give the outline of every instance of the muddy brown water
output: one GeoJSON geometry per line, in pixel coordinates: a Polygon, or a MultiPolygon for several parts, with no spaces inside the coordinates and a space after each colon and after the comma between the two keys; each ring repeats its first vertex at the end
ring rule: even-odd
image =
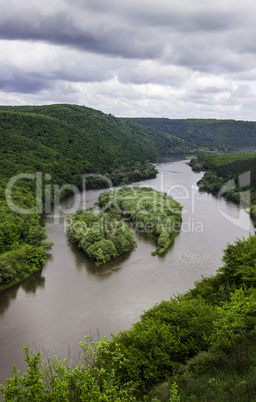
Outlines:
{"type": "MultiPolygon", "coordinates": [[[[61,358],[69,356],[72,362],[76,362],[80,351],[78,344],[89,333],[95,340],[104,335],[111,337],[110,333],[116,334],[120,330],[127,329],[138,320],[143,312],[162,300],[167,300],[174,294],[181,293],[192,287],[195,281],[200,279],[201,275],[208,276],[214,274],[221,265],[221,259],[227,243],[232,243],[238,238],[247,237],[249,232],[253,233],[254,229],[248,214],[238,206],[210,194],[199,192],[195,183],[202,177],[202,173],[194,173],[181,158],[173,158],[167,162],[157,165],[159,173],[155,179],[135,183],[136,186],[148,186],[158,190],[167,192],[183,205],[183,222],[181,231],[168,251],[162,256],[150,256],[155,249],[155,241],[137,232],[137,248],[131,253],[97,268],[73,245],[69,241],[66,234],[65,214],[78,208],[72,196],[63,201],[60,216],[54,211],[46,216],[46,225],[49,238],[55,244],[43,269],[15,286],[0,293],[0,383],[4,383],[5,378],[10,377],[13,364],[19,369],[25,369],[23,346],[28,345],[33,351],[38,347],[50,356],[56,354],[61,358]]],[[[102,190],[90,190],[81,198],[85,207],[93,206],[102,190]]]]}

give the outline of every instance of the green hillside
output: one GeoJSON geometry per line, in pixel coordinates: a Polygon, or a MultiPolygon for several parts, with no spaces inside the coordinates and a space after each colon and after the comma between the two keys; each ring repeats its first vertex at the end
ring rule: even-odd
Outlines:
{"type": "MultiPolygon", "coordinates": [[[[86,180],[87,189],[108,187],[109,183],[117,185],[156,177],[157,169],[148,161],[154,161],[160,156],[189,150],[190,146],[178,138],[167,136],[152,129],[128,122],[89,108],[72,105],[51,105],[49,106],[0,107],[0,217],[0,289],[7,287],[43,266],[45,259],[45,252],[52,246],[46,242],[46,234],[41,221],[44,204],[48,200],[47,205],[54,200],[53,185],[61,186],[67,184],[75,186],[82,190],[83,174],[89,174],[86,180]],[[24,214],[21,209],[36,209],[36,181],[33,175],[18,181],[7,195],[6,187],[10,179],[18,174],[34,174],[41,171],[42,188],[51,187],[47,194],[42,193],[42,198],[34,213],[24,214]],[[48,181],[44,180],[48,174],[48,181]]],[[[63,190],[59,196],[64,196],[68,192],[63,190]]]]}
{"type": "Polygon", "coordinates": [[[256,149],[256,122],[243,121],[227,120],[205,119],[185,119],[181,120],[177,119],[159,118],[134,118],[129,120],[142,125],[146,127],[150,127],[169,135],[176,136],[179,138],[191,143],[195,146],[214,151],[223,151],[225,152],[244,149],[247,148],[256,149]]]}
{"type": "Polygon", "coordinates": [[[83,172],[108,172],[114,168],[119,168],[121,164],[128,165],[135,161],[143,162],[156,160],[158,156],[167,155],[171,153],[184,152],[190,150],[190,146],[183,141],[175,137],[167,136],[152,129],[141,126],[129,121],[122,120],[93,109],[72,105],[52,105],[48,106],[0,107],[0,123],[3,130],[10,130],[20,135],[28,137],[81,163],[83,172]]]}

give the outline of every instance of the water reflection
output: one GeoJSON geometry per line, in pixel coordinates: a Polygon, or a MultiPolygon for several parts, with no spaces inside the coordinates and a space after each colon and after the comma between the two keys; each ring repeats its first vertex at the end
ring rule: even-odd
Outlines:
{"type": "MultiPolygon", "coordinates": [[[[10,374],[13,363],[19,368],[24,369],[24,355],[21,348],[26,344],[31,347],[43,341],[45,347],[63,358],[67,356],[68,347],[72,346],[72,354],[81,349],[77,345],[86,334],[95,333],[98,327],[101,336],[127,329],[138,320],[143,311],[148,309],[163,299],[168,300],[172,294],[182,293],[193,286],[194,281],[199,280],[202,275],[211,276],[221,264],[222,251],[228,243],[234,242],[236,238],[248,235],[248,230],[243,229],[245,224],[250,224],[249,216],[244,211],[240,212],[235,225],[226,218],[238,212],[237,207],[224,201],[218,206],[218,200],[213,196],[194,190],[195,185],[202,175],[194,172],[182,161],[157,166],[163,174],[159,174],[157,178],[134,184],[141,186],[151,187],[161,191],[170,191],[170,189],[187,189],[186,197],[177,190],[178,200],[183,206],[183,226],[181,231],[165,254],[153,257],[151,253],[156,250],[156,241],[142,233],[136,233],[138,247],[129,254],[120,257],[100,267],[96,267],[77,247],[69,242],[65,229],[63,217],[57,218],[46,217],[46,225],[49,238],[55,245],[44,269],[36,273],[21,283],[0,293],[0,383],[10,374]],[[198,223],[202,224],[203,231],[196,230],[198,223]],[[226,215],[221,214],[219,206],[226,215]]],[[[86,207],[93,206],[102,190],[89,190],[86,197],[87,203],[86,207]]],[[[65,200],[66,209],[73,205],[71,200],[65,200]]]]}
{"type": "Polygon", "coordinates": [[[42,269],[36,272],[32,275],[24,280],[20,283],[22,289],[28,294],[35,294],[38,288],[44,288],[45,286],[45,277],[41,275],[43,270],[42,269]]]}
{"type": "Polygon", "coordinates": [[[87,273],[91,275],[94,275],[103,279],[115,272],[119,270],[124,262],[129,259],[131,253],[127,253],[114,259],[114,260],[108,262],[98,267],[92,262],[89,259],[82,251],[78,249],[76,245],[72,244],[68,239],[69,246],[74,256],[75,264],[78,271],[83,271],[81,270],[86,269],[87,273]]]}
{"type": "Polygon", "coordinates": [[[18,285],[15,285],[10,288],[4,290],[0,292],[0,315],[1,315],[6,311],[4,310],[8,309],[11,303],[11,302],[15,300],[17,296],[17,293],[20,287],[20,284],[16,284],[18,285]]]}
{"type": "Polygon", "coordinates": [[[26,294],[31,294],[35,295],[37,290],[37,289],[46,287],[45,286],[45,278],[46,277],[42,276],[43,269],[41,269],[22,281],[15,285],[7,289],[6,289],[0,293],[0,314],[4,313],[6,309],[8,309],[12,301],[14,301],[16,298],[20,289],[24,290],[26,294]]]}
{"type": "MultiPolygon", "coordinates": [[[[104,279],[109,276],[113,273],[121,269],[124,265],[130,258],[135,251],[137,247],[133,251],[124,254],[98,267],[73,243],[68,239],[67,242],[70,249],[74,257],[76,267],[78,271],[86,270],[89,275],[94,275],[100,278],[104,279]]],[[[145,255],[145,257],[150,257],[155,250],[157,245],[156,240],[142,232],[135,230],[135,236],[138,243],[142,246],[147,245],[151,247],[151,251],[149,255],[145,255]]],[[[165,253],[160,256],[163,258],[165,253]]]]}

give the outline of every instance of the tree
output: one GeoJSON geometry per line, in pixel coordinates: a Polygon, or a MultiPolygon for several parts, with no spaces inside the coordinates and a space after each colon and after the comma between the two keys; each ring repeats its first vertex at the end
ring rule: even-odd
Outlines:
{"type": "Polygon", "coordinates": [[[242,289],[238,289],[233,293],[231,295],[231,300],[227,302],[221,307],[217,307],[217,318],[214,322],[214,331],[211,340],[213,350],[218,351],[231,352],[235,347],[237,351],[240,350],[241,343],[248,339],[251,333],[255,333],[256,319],[256,314],[255,310],[256,302],[256,290],[245,291],[242,289]]]}
{"type": "Polygon", "coordinates": [[[30,272],[34,272],[41,268],[42,268],[45,263],[45,253],[43,249],[40,247],[34,246],[26,250],[26,251],[21,260],[22,265],[26,266],[28,268],[30,272]]]}
{"type": "Polygon", "coordinates": [[[161,233],[158,239],[158,246],[162,248],[164,248],[165,247],[167,242],[169,238],[169,234],[165,231],[161,233]]]}
{"type": "Polygon", "coordinates": [[[234,283],[238,287],[244,284],[248,286],[256,286],[256,235],[249,234],[248,240],[244,238],[236,240],[235,244],[229,244],[224,252],[223,260],[225,264],[218,270],[228,279],[230,283],[234,283]]]}
{"type": "Polygon", "coordinates": [[[16,273],[15,270],[9,265],[4,264],[6,263],[0,262],[0,287],[3,286],[5,286],[14,281],[16,273]]]}
{"type": "Polygon", "coordinates": [[[27,237],[26,240],[27,243],[33,246],[40,246],[42,242],[43,241],[47,239],[46,229],[43,227],[39,225],[35,225],[37,226],[32,226],[29,228],[29,232],[27,237]]]}
{"type": "MultiPolygon", "coordinates": [[[[86,227],[84,231],[84,218],[87,214],[87,212],[82,213],[79,210],[72,218],[68,230],[68,234],[72,241],[78,242],[78,247],[82,249],[87,256],[97,265],[101,265],[122,254],[131,251],[136,245],[133,232],[131,230],[125,223],[118,221],[117,216],[120,218],[120,214],[104,212],[94,217],[96,221],[93,221],[92,227],[86,227]]],[[[102,198],[107,202],[107,196],[102,198]]],[[[111,210],[116,211],[115,209],[111,208],[111,210]]]]}

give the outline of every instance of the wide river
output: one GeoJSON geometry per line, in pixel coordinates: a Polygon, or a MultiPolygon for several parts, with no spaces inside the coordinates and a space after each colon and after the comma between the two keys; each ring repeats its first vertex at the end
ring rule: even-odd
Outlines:
{"type": "MultiPolygon", "coordinates": [[[[206,193],[199,192],[195,183],[202,177],[202,173],[195,173],[186,165],[184,160],[176,157],[157,165],[159,173],[155,179],[139,182],[134,185],[152,187],[157,190],[167,192],[183,205],[183,220],[182,229],[169,250],[162,256],[150,256],[155,249],[155,241],[141,234],[137,233],[137,248],[130,254],[119,258],[97,269],[68,239],[66,232],[65,214],[73,211],[77,206],[73,196],[63,200],[61,211],[54,211],[46,216],[46,225],[49,239],[55,243],[44,268],[19,284],[0,293],[0,383],[4,383],[5,378],[10,377],[13,363],[21,370],[25,369],[23,346],[28,345],[34,352],[38,347],[50,356],[57,354],[60,358],[69,357],[75,363],[80,351],[78,344],[88,333],[96,340],[104,335],[116,334],[120,330],[127,329],[138,320],[143,312],[162,300],[167,300],[174,294],[181,293],[192,287],[195,281],[202,276],[211,276],[221,265],[223,251],[228,243],[233,243],[237,238],[248,237],[249,232],[254,233],[254,228],[247,213],[236,205],[206,193]]],[[[102,190],[89,190],[81,197],[82,207],[92,207],[102,190]]]]}

